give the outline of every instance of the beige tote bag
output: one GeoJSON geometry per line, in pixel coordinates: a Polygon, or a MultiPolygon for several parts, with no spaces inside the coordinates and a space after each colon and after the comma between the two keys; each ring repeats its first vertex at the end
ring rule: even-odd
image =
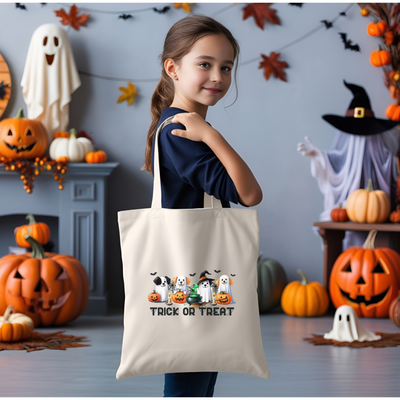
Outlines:
{"type": "Polygon", "coordinates": [[[115,377],[119,380],[136,376],[180,372],[220,371],[251,374],[268,379],[270,374],[266,361],[262,344],[257,294],[257,260],[259,253],[259,231],[258,210],[252,209],[222,208],[219,200],[204,193],[205,208],[185,209],[167,209],[161,207],[161,189],[158,144],[158,135],[162,128],[171,122],[173,116],[164,120],[155,133],[153,198],[151,208],[121,211],[118,214],[125,294],[124,327],[121,361],[115,377]]]}

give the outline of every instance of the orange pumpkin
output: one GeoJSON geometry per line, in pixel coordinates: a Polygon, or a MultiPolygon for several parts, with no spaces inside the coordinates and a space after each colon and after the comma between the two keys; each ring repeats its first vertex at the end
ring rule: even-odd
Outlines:
{"type": "Polygon", "coordinates": [[[390,97],[394,100],[400,100],[400,92],[398,88],[395,85],[391,84],[389,86],[390,97]]]}
{"type": "Polygon", "coordinates": [[[178,291],[172,295],[172,301],[176,303],[185,303],[186,301],[187,295],[184,294],[184,292],[179,290],[180,291],[178,291]]]}
{"type": "Polygon", "coordinates": [[[389,28],[386,22],[382,21],[375,21],[367,25],[367,31],[368,35],[373,36],[382,36],[387,29],[389,28]]]}
{"type": "Polygon", "coordinates": [[[342,208],[342,203],[340,203],[339,206],[339,208],[334,208],[331,212],[331,217],[332,221],[339,222],[345,222],[349,220],[346,210],[342,208]]]}
{"type": "Polygon", "coordinates": [[[394,37],[394,32],[389,30],[390,31],[385,32],[384,35],[384,41],[387,46],[389,46],[393,43],[394,37]]]}
{"type": "Polygon", "coordinates": [[[53,139],[60,138],[70,138],[70,133],[66,131],[57,131],[59,132],[55,132],[53,136],[53,139]]]}
{"type": "Polygon", "coordinates": [[[218,304],[225,305],[230,304],[231,300],[231,296],[230,294],[223,291],[222,291],[218,293],[216,297],[216,301],[218,304]]]}
{"type": "Polygon", "coordinates": [[[21,247],[27,248],[31,247],[29,243],[25,240],[25,236],[28,234],[28,230],[30,229],[29,233],[31,237],[32,237],[37,241],[43,246],[49,242],[51,234],[50,229],[48,225],[42,222],[37,223],[33,215],[29,213],[26,217],[29,221],[29,225],[25,225],[15,228],[14,232],[16,243],[21,247]]]}
{"type": "Polygon", "coordinates": [[[399,223],[400,221],[400,205],[397,205],[396,210],[392,211],[389,217],[390,221],[394,223],[399,223]]]}
{"type": "Polygon", "coordinates": [[[161,295],[154,290],[148,295],[148,300],[151,302],[159,302],[161,298],[161,295]]]}
{"type": "Polygon", "coordinates": [[[398,103],[393,103],[388,106],[385,113],[386,117],[392,120],[397,121],[400,119],[400,105],[396,104],[398,103]]]}
{"type": "Polygon", "coordinates": [[[363,246],[364,247],[355,246],[347,249],[338,257],[331,271],[329,287],[331,299],[336,308],[343,305],[349,305],[354,309],[359,317],[375,318],[382,318],[387,317],[390,304],[397,295],[400,285],[400,255],[392,249],[383,247],[379,248],[374,248],[374,243],[377,231],[371,230],[363,246]]]}
{"type": "Polygon", "coordinates": [[[370,13],[370,12],[367,8],[363,8],[360,10],[360,14],[365,17],[369,15],[370,13]]]}
{"type": "Polygon", "coordinates": [[[86,154],[85,159],[87,163],[102,163],[106,161],[107,160],[107,156],[105,152],[105,151],[100,150],[98,151],[90,152],[86,154]]]}
{"type": "Polygon", "coordinates": [[[25,118],[24,119],[22,107],[15,118],[9,118],[5,119],[0,122],[0,155],[13,159],[20,158],[30,159],[43,156],[47,148],[48,142],[48,137],[45,128],[38,120],[25,118]]]}
{"type": "Polygon", "coordinates": [[[33,252],[20,255],[9,254],[0,258],[0,309],[0,313],[4,313],[8,305],[13,305],[16,311],[31,317],[35,326],[63,325],[77,318],[85,310],[89,296],[89,282],[85,269],[79,261],[71,256],[44,252],[40,244],[33,238],[26,235],[25,239],[30,243],[33,252]]]}
{"type": "Polygon", "coordinates": [[[400,290],[398,294],[398,295],[392,302],[389,308],[389,316],[392,321],[396,326],[400,327],[400,290]]]}
{"type": "Polygon", "coordinates": [[[13,313],[15,307],[11,306],[8,306],[5,313],[3,317],[0,317],[0,341],[7,342],[15,342],[23,340],[31,337],[34,329],[34,325],[33,320],[29,317],[23,314],[19,313],[13,313]]]}
{"type": "Polygon", "coordinates": [[[387,50],[383,50],[379,44],[379,50],[376,50],[371,53],[370,58],[370,62],[373,66],[378,67],[382,67],[382,66],[390,64],[392,60],[392,58],[390,54],[387,50]]]}

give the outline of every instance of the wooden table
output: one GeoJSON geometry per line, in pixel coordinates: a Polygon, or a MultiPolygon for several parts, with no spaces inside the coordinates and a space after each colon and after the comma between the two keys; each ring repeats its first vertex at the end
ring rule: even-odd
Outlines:
{"type": "Polygon", "coordinates": [[[323,286],[329,291],[329,280],[331,271],[334,264],[339,255],[343,252],[342,247],[342,241],[345,235],[345,231],[365,231],[376,230],[379,232],[392,232],[393,236],[393,249],[400,253],[400,224],[389,223],[373,224],[346,222],[315,222],[313,226],[319,227],[319,231],[324,243],[324,255],[323,286]]]}

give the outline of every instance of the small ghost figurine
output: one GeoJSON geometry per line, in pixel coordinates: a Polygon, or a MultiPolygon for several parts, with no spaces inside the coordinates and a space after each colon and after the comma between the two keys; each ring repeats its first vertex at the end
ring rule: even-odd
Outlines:
{"type": "Polygon", "coordinates": [[[57,131],[66,130],[69,120],[69,103],[71,99],[71,95],[81,84],[66,30],[54,24],[45,24],[38,27],[33,34],[31,39],[21,82],[22,92],[28,111],[28,118],[39,120],[46,128],[50,143],[53,139],[53,134],[57,131]]]}
{"type": "Polygon", "coordinates": [[[334,318],[333,329],[329,332],[324,334],[324,338],[343,342],[347,341],[348,342],[359,341],[359,342],[380,340],[382,338],[380,335],[376,335],[362,326],[355,311],[351,306],[343,305],[336,309],[334,318]]]}

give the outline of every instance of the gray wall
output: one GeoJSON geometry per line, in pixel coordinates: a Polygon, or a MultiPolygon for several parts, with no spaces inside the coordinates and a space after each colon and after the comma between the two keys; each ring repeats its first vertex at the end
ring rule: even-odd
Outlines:
{"type": "MultiPolygon", "coordinates": [[[[260,218],[260,251],[283,264],[289,280],[300,279],[295,270],[300,268],[313,280],[321,282],[323,257],[319,239],[310,228],[323,209],[323,197],[310,173],[310,160],[297,154],[296,146],[307,134],[320,149],[330,149],[335,129],[320,117],[327,113],[344,115],[352,98],[342,79],[365,87],[371,99],[373,110],[377,117],[384,118],[385,107],[392,102],[382,79],[382,70],[369,65],[369,53],[377,47],[380,39],[367,36],[366,27],[372,19],[362,17],[356,3],[345,17],[340,17],[332,29],[324,29],[282,52],[281,58],[289,64],[287,83],[273,78],[266,82],[257,61],[238,68],[238,98],[234,105],[227,107],[235,100],[235,87],[233,83],[225,99],[208,111],[207,119],[227,140],[249,166],[262,187],[264,195],[262,203],[257,206],[260,218]],[[337,32],[347,32],[350,39],[361,46],[362,54],[346,50],[337,32]]],[[[106,150],[110,161],[118,161],[120,165],[111,176],[108,195],[107,276],[110,305],[123,305],[123,283],[116,212],[120,210],[151,207],[152,175],[139,169],[143,164],[147,130],[150,123],[150,100],[157,82],[141,83],[134,79],[159,78],[160,72],[157,58],[161,51],[166,33],[175,22],[187,15],[183,10],[172,8],[167,14],[159,14],[152,11],[134,14],[134,19],[123,21],[114,14],[91,13],[87,26],[78,31],[67,29],[78,69],[102,75],[131,78],[139,92],[133,105],[117,104],[120,86],[126,86],[126,82],[118,82],[81,75],[82,85],[73,95],[70,107],[70,126],[92,132],[99,147],[106,150]]],[[[322,19],[333,20],[349,3],[320,4],[308,3],[299,8],[282,2],[270,6],[278,11],[282,26],[266,23],[264,31],[257,27],[252,18],[242,21],[242,3],[214,17],[231,30],[241,46],[241,63],[282,47],[318,26],[322,19]]],[[[12,98],[4,117],[14,116],[20,106],[24,106],[20,84],[31,35],[38,26],[47,23],[59,23],[53,11],[62,7],[59,3],[45,5],[26,3],[27,10],[16,9],[14,3],[0,5],[2,20],[0,26],[0,49],[11,70],[14,86],[12,98]]],[[[165,5],[161,3],[82,4],[81,7],[102,10],[122,11],[165,5]]],[[[228,5],[221,3],[195,3],[192,12],[210,16],[228,5]]]]}

